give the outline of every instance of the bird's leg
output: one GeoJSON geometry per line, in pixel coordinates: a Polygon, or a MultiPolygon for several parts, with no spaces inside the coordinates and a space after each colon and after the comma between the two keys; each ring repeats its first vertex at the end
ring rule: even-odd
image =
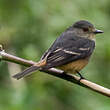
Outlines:
{"type": "Polygon", "coordinates": [[[80,77],[79,82],[81,79],[85,79],[78,70],[77,72],[76,70],[77,73],[80,77]]]}
{"type": "Polygon", "coordinates": [[[62,74],[67,74],[67,72],[63,71],[62,74]]]}
{"type": "MultiPolygon", "coordinates": [[[[80,79],[78,80],[79,84],[81,79],[86,79],[81,75],[82,74],[78,71],[75,72],[80,76],[80,79]]],[[[63,71],[62,73],[63,75],[67,74],[67,72],[63,71]]]]}

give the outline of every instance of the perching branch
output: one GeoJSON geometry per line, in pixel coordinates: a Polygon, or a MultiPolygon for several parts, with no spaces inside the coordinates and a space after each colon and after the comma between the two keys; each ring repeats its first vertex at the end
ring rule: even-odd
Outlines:
{"type": "MultiPolygon", "coordinates": [[[[40,70],[42,71],[49,74],[60,78],[71,82],[72,83],[74,83],[83,87],[85,87],[92,90],[104,95],[110,97],[110,89],[106,88],[104,88],[104,87],[94,83],[85,79],[81,79],[79,83],[79,79],[81,78],[72,74],[64,74],[63,71],[53,68],[52,68],[48,70],[40,70]]],[[[27,60],[14,56],[7,53],[3,50],[2,46],[0,46],[0,59],[3,60],[15,63],[26,66],[28,67],[33,65],[34,63],[35,65],[35,62],[27,60]]]]}

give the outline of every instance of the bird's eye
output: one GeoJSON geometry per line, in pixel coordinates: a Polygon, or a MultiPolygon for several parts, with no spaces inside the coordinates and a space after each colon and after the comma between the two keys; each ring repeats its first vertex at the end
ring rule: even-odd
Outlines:
{"type": "Polygon", "coordinates": [[[87,28],[83,28],[84,33],[85,32],[89,31],[89,29],[87,28]]]}

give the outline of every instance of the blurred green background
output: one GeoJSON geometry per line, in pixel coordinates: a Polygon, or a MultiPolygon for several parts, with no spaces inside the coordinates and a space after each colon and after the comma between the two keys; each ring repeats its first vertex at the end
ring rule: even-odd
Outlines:
{"type": "MultiPolygon", "coordinates": [[[[27,59],[35,61],[38,61],[45,50],[49,48],[49,47],[53,42],[67,27],[71,25],[76,21],[81,19],[90,21],[99,29],[103,30],[105,33],[101,35],[97,35],[96,41],[96,48],[89,64],[82,72],[85,77],[90,80],[94,82],[104,86],[110,88],[110,28],[110,0],[0,0],[0,44],[3,44],[6,51],[11,54],[27,59]]],[[[110,110],[110,99],[106,97],[94,92],[63,80],[57,78],[40,72],[33,73],[30,77],[17,81],[11,78],[11,75],[19,72],[26,67],[19,65],[2,61],[0,64],[0,110],[110,110]]]]}

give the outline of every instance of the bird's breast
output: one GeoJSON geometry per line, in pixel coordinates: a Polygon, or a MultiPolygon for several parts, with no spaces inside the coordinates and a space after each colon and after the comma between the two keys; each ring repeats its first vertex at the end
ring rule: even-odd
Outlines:
{"type": "Polygon", "coordinates": [[[58,68],[66,72],[72,73],[76,73],[76,71],[79,71],[83,69],[88,63],[89,58],[84,58],[86,59],[82,59],[75,61],[72,62],[61,66],[58,68]]]}

